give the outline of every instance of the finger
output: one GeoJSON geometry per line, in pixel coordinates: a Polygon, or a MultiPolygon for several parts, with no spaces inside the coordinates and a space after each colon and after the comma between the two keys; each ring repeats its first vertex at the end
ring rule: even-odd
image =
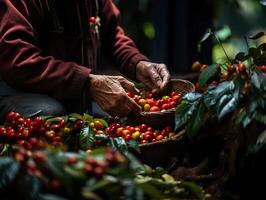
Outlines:
{"type": "Polygon", "coordinates": [[[129,98],[128,99],[128,105],[130,109],[130,112],[135,113],[140,113],[141,111],[141,106],[138,105],[133,99],[129,98]]]}
{"type": "Polygon", "coordinates": [[[162,83],[162,77],[161,79],[160,75],[157,70],[154,66],[153,64],[149,69],[148,72],[150,78],[153,83],[156,87],[160,87],[162,83]]]}
{"type": "Polygon", "coordinates": [[[148,79],[144,79],[143,81],[142,79],[142,83],[146,86],[151,90],[154,88],[154,85],[152,81],[148,79]]]}
{"type": "Polygon", "coordinates": [[[160,87],[160,89],[164,89],[168,84],[170,80],[171,77],[169,72],[166,66],[167,65],[161,64],[157,66],[159,67],[158,72],[162,78],[162,83],[160,87]]]}
{"type": "Polygon", "coordinates": [[[121,85],[125,90],[133,93],[136,94],[140,93],[140,91],[135,87],[134,83],[133,83],[122,77],[121,79],[120,77],[120,83],[121,85]]]}

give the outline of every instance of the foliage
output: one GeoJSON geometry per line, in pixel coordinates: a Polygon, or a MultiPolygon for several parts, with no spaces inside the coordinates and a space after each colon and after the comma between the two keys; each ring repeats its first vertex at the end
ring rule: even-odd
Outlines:
{"type": "Polygon", "coordinates": [[[161,168],[152,169],[139,163],[134,165],[131,164],[134,159],[132,155],[125,157],[118,152],[107,148],[101,149],[96,149],[89,153],[81,151],[77,153],[73,152],[53,151],[49,150],[41,151],[34,151],[29,154],[26,150],[21,148],[17,149],[14,146],[13,153],[13,157],[0,157],[0,167],[1,171],[0,178],[0,190],[1,198],[28,199],[26,200],[38,199],[96,199],[163,199],[195,197],[199,199],[204,199],[204,193],[201,187],[191,183],[176,181],[161,168]],[[20,158],[23,154],[23,159],[20,158]]]}
{"type": "Polygon", "coordinates": [[[32,119],[25,119],[18,113],[11,112],[7,116],[6,122],[0,128],[0,191],[1,199],[30,199],[53,200],[76,199],[93,199],[97,200],[106,199],[112,199],[116,200],[121,199],[135,200],[150,199],[172,199],[176,198],[180,199],[194,197],[198,199],[205,199],[205,194],[202,188],[195,184],[176,181],[161,168],[152,169],[148,166],[144,166],[129,152],[129,148],[133,148],[139,151],[138,142],[131,140],[127,142],[121,137],[111,137],[104,133],[108,123],[102,119],[94,118],[87,114],[80,115],[76,113],[58,117],[48,116],[36,117],[32,119]]]}
{"type": "MultiPolygon", "coordinates": [[[[205,118],[215,118],[220,122],[230,114],[237,113],[237,117],[235,117],[235,124],[245,128],[253,122],[265,125],[266,123],[266,66],[266,44],[262,43],[256,47],[250,47],[247,53],[243,52],[240,52],[228,63],[218,65],[214,64],[209,66],[202,71],[199,77],[199,93],[190,93],[183,97],[181,105],[177,108],[175,116],[175,128],[177,129],[185,127],[187,133],[190,138],[194,137],[202,126],[205,118]]],[[[203,42],[209,37],[214,34],[211,30],[208,30],[200,41],[203,42]]],[[[265,32],[261,32],[250,37],[250,39],[257,39],[264,36],[265,32]]]]}

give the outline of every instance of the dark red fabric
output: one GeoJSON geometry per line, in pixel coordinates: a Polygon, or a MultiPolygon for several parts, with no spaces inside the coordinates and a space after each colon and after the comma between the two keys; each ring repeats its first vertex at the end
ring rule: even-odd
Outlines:
{"type": "MultiPolygon", "coordinates": [[[[35,92],[47,94],[58,99],[70,99],[77,96],[81,96],[88,81],[88,77],[91,72],[91,68],[95,68],[97,56],[97,48],[98,44],[96,34],[89,28],[89,24],[84,24],[90,16],[95,16],[95,9],[94,0],[82,0],[84,4],[80,4],[80,1],[55,0],[58,18],[64,29],[64,33],[58,33],[51,31],[52,14],[47,0],[0,0],[0,71],[2,79],[14,88],[30,92],[35,92]],[[70,1],[74,5],[69,5],[70,1]],[[68,1],[68,5],[64,4],[68,1]]],[[[119,24],[120,13],[111,0],[99,0],[99,15],[101,18],[101,45],[108,50],[123,73],[131,78],[135,78],[135,65],[141,60],[149,60],[137,50],[132,40],[126,36],[119,24]]]]}

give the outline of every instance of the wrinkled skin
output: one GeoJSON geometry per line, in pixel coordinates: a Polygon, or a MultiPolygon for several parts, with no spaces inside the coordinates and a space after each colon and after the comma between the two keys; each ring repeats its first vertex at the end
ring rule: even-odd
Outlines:
{"type": "Polygon", "coordinates": [[[145,61],[141,61],[137,64],[136,69],[136,78],[141,82],[145,84],[151,90],[153,94],[157,94],[163,91],[167,86],[170,80],[170,75],[168,70],[165,64],[161,64],[153,63],[145,61]]]}
{"type": "Polygon", "coordinates": [[[126,92],[129,91],[134,93],[138,92],[133,83],[121,76],[114,76],[96,75],[90,74],[90,94],[94,101],[100,106],[102,110],[113,116],[125,116],[131,113],[138,113],[141,111],[141,107],[131,98],[127,94],[126,92]]]}
{"type": "MultiPolygon", "coordinates": [[[[131,98],[127,96],[127,91],[137,94],[138,92],[133,83],[121,76],[114,76],[96,75],[90,74],[90,86],[89,91],[92,98],[101,108],[104,111],[111,115],[116,116],[126,116],[132,113],[141,113],[141,107],[131,98]]],[[[152,90],[152,93],[157,94],[163,91],[166,87],[170,79],[170,75],[165,64],[158,64],[145,61],[140,61],[136,67],[136,77],[139,81],[143,83],[152,90]]]]}

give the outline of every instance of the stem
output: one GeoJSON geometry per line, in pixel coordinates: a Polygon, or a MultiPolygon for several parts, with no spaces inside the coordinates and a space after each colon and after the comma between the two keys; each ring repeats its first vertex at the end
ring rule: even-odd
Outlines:
{"type": "Polygon", "coordinates": [[[213,34],[215,38],[219,44],[222,48],[222,49],[230,64],[232,64],[232,62],[229,57],[224,48],[221,42],[214,32],[213,33],[213,34]]]}
{"type": "MultiPolygon", "coordinates": [[[[250,77],[251,71],[251,65],[252,61],[250,56],[247,61],[248,61],[249,68],[248,69],[248,73],[250,77]]],[[[250,49],[248,41],[246,36],[244,36],[244,40],[246,44],[247,50],[247,54],[249,54],[249,47],[250,49]]]]}

